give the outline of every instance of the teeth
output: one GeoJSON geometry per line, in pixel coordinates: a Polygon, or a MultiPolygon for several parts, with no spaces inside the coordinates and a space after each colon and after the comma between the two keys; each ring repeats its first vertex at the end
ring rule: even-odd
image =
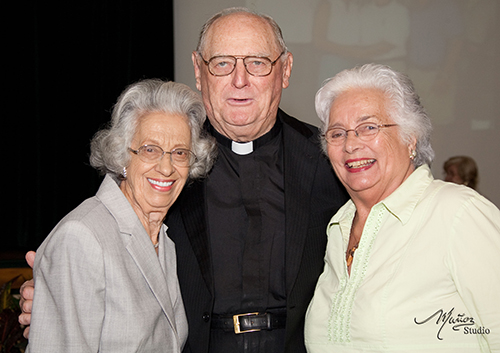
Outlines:
{"type": "Polygon", "coordinates": [[[376,160],[374,159],[368,159],[370,160],[354,161],[356,162],[347,163],[347,166],[350,168],[360,168],[371,164],[376,160]]]}
{"type": "Polygon", "coordinates": [[[167,187],[172,185],[174,183],[172,182],[161,182],[150,179],[147,180],[152,184],[162,187],[167,187]]]}

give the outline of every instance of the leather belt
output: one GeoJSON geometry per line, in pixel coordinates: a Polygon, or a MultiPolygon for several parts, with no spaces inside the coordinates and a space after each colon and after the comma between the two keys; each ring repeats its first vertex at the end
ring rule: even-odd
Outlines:
{"type": "Polygon", "coordinates": [[[226,331],[233,331],[237,334],[250,332],[254,332],[262,330],[269,330],[285,328],[286,322],[286,312],[280,313],[268,313],[270,312],[262,313],[255,312],[253,313],[247,313],[230,316],[225,316],[213,315],[211,323],[211,329],[222,329],[226,331]]]}

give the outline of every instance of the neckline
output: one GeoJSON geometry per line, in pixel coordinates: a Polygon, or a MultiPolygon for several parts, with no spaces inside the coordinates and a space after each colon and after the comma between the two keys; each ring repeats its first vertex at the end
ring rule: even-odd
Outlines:
{"type": "Polygon", "coordinates": [[[216,139],[219,144],[226,147],[236,154],[241,155],[246,155],[251,153],[255,151],[261,147],[267,144],[276,137],[280,133],[282,128],[282,123],[278,116],[274,125],[271,130],[258,138],[252,141],[241,143],[230,139],[218,132],[210,123],[207,118],[206,125],[207,129],[210,133],[216,139]]]}

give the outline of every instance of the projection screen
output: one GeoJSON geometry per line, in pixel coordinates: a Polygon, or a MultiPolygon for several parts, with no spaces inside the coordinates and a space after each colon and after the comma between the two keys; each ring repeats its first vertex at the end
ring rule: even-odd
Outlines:
{"type": "Polygon", "coordinates": [[[315,125],[319,124],[314,109],[314,96],[323,80],[347,68],[370,62],[385,64],[410,75],[432,120],[434,128],[432,142],[436,155],[432,168],[435,178],[444,178],[442,165],[450,156],[465,155],[472,157],[479,166],[479,178],[478,191],[500,207],[500,188],[495,180],[500,176],[500,138],[499,134],[500,100],[500,3],[495,0],[405,0],[401,1],[381,0],[207,0],[176,0],[175,5],[175,76],[177,81],[186,83],[196,90],[190,52],[195,48],[201,26],[213,14],[226,7],[243,6],[271,15],[281,26],[287,46],[294,56],[294,63],[290,86],[283,93],[281,108],[291,115],[315,125]]]}

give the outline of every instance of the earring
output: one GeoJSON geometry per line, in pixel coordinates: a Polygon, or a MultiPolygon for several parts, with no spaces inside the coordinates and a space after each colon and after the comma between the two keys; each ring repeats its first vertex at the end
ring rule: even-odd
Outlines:
{"type": "Polygon", "coordinates": [[[122,176],[124,176],[122,177],[126,179],[127,177],[127,172],[126,167],[123,167],[122,176]]]}
{"type": "Polygon", "coordinates": [[[416,156],[417,155],[416,150],[412,150],[410,154],[410,159],[413,160],[416,156]]]}

